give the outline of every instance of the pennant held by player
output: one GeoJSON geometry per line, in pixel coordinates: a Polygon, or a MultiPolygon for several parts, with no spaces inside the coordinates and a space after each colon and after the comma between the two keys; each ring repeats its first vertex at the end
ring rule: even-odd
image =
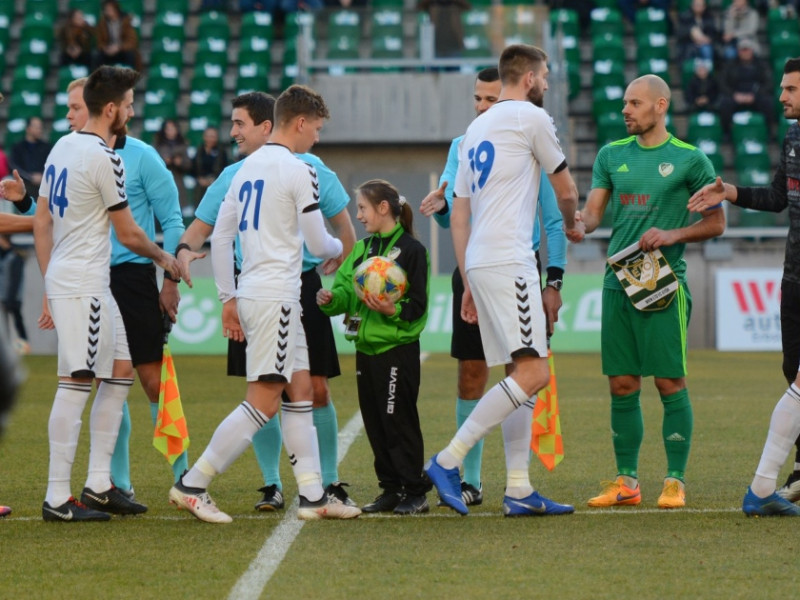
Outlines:
{"type": "Polygon", "coordinates": [[[539,391],[533,414],[531,448],[547,469],[552,471],[564,458],[564,454],[558,402],[558,398],[553,354],[548,348],[548,361],[550,372],[550,379],[548,385],[539,391]]]}
{"type": "Polygon", "coordinates": [[[182,406],[174,364],[169,348],[165,343],[163,351],[162,368],[157,419],[154,431],[153,446],[163,454],[171,465],[187,449],[190,443],[187,425],[182,406]]]}

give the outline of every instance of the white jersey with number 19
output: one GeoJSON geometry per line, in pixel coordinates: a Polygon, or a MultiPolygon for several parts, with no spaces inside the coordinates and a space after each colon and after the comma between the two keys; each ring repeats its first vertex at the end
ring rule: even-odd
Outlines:
{"type": "Polygon", "coordinates": [[[50,152],[45,165],[39,195],[47,200],[53,223],[53,246],[45,280],[45,289],[49,298],[89,297],[108,293],[111,248],[109,210],[121,209],[127,205],[123,160],[96,134],[75,132],[61,138],[50,152]]]}
{"type": "Polygon", "coordinates": [[[512,264],[536,264],[531,242],[536,214],[541,172],[552,173],[566,160],[557,139],[552,119],[545,110],[526,101],[505,100],[497,103],[473,121],[466,132],[459,151],[459,164],[454,192],[456,196],[470,199],[472,222],[465,260],[466,269],[512,264]]]}

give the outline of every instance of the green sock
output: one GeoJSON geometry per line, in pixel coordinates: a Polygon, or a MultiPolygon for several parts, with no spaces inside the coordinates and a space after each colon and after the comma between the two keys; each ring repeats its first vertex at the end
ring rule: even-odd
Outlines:
{"type": "Polygon", "coordinates": [[[624,396],[611,396],[611,423],[613,444],[616,458],[618,474],[637,478],[639,450],[643,439],[643,420],[640,403],[640,390],[624,396]]]}
{"type": "Polygon", "coordinates": [[[326,406],[314,408],[312,412],[314,425],[317,431],[320,459],[322,483],[323,488],[338,481],[338,423],[336,411],[333,402],[329,401],[326,406]]]}
{"type": "Polygon", "coordinates": [[[123,405],[122,414],[122,418],[119,429],[119,432],[111,461],[111,477],[115,486],[122,490],[127,491],[131,489],[130,472],[129,447],[129,442],[131,431],[131,421],[127,400],[123,405]]]}
{"type": "Polygon", "coordinates": [[[264,478],[265,485],[277,485],[278,490],[282,490],[282,486],[279,469],[279,464],[282,442],[282,436],[279,417],[277,413],[253,437],[252,444],[256,457],[258,463],[264,478]]]}
{"type": "MultiPolygon", "coordinates": [[[[175,461],[171,466],[173,473],[173,480],[177,483],[181,476],[189,469],[188,460],[188,452],[184,451],[175,461]]],[[[155,427],[157,421],[158,411],[158,403],[152,402],[150,403],[151,419],[155,427]]]]}
{"type": "MultiPolygon", "coordinates": [[[[483,440],[479,440],[466,455],[463,462],[463,480],[477,489],[480,489],[481,483],[481,475],[483,440]]],[[[480,400],[465,400],[457,397],[456,412],[457,427],[460,428],[467,419],[479,401],[480,400]]]]}
{"type": "Polygon", "coordinates": [[[662,428],[662,432],[667,458],[668,477],[683,480],[691,446],[691,440],[693,428],[693,412],[687,388],[667,396],[660,396],[664,409],[664,416],[662,428]]]}

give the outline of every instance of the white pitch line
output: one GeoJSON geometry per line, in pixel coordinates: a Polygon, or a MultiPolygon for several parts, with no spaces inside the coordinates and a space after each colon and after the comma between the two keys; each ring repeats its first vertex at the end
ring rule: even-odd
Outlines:
{"type": "MultiPolygon", "coordinates": [[[[305,522],[297,518],[298,498],[294,499],[280,523],[266,541],[246,571],[239,579],[227,597],[231,600],[256,600],[261,597],[264,588],[281,563],[291,546],[303,527],[305,522]]],[[[360,410],[351,419],[340,432],[338,438],[338,457],[341,462],[355,439],[359,434],[363,426],[360,410]]]]}

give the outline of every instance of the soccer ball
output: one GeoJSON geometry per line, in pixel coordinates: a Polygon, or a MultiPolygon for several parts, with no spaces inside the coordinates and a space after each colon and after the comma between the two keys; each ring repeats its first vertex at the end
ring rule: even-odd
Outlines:
{"type": "Polygon", "coordinates": [[[353,280],[355,293],[362,301],[369,296],[376,296],[380,300],[388,299],[394,303],[398,302],[403,296],[407,288],[407,277],[405,271],[392,260],[382,256],[376,256],[366,260],[359,265],[354,274],[353,280]]]}

